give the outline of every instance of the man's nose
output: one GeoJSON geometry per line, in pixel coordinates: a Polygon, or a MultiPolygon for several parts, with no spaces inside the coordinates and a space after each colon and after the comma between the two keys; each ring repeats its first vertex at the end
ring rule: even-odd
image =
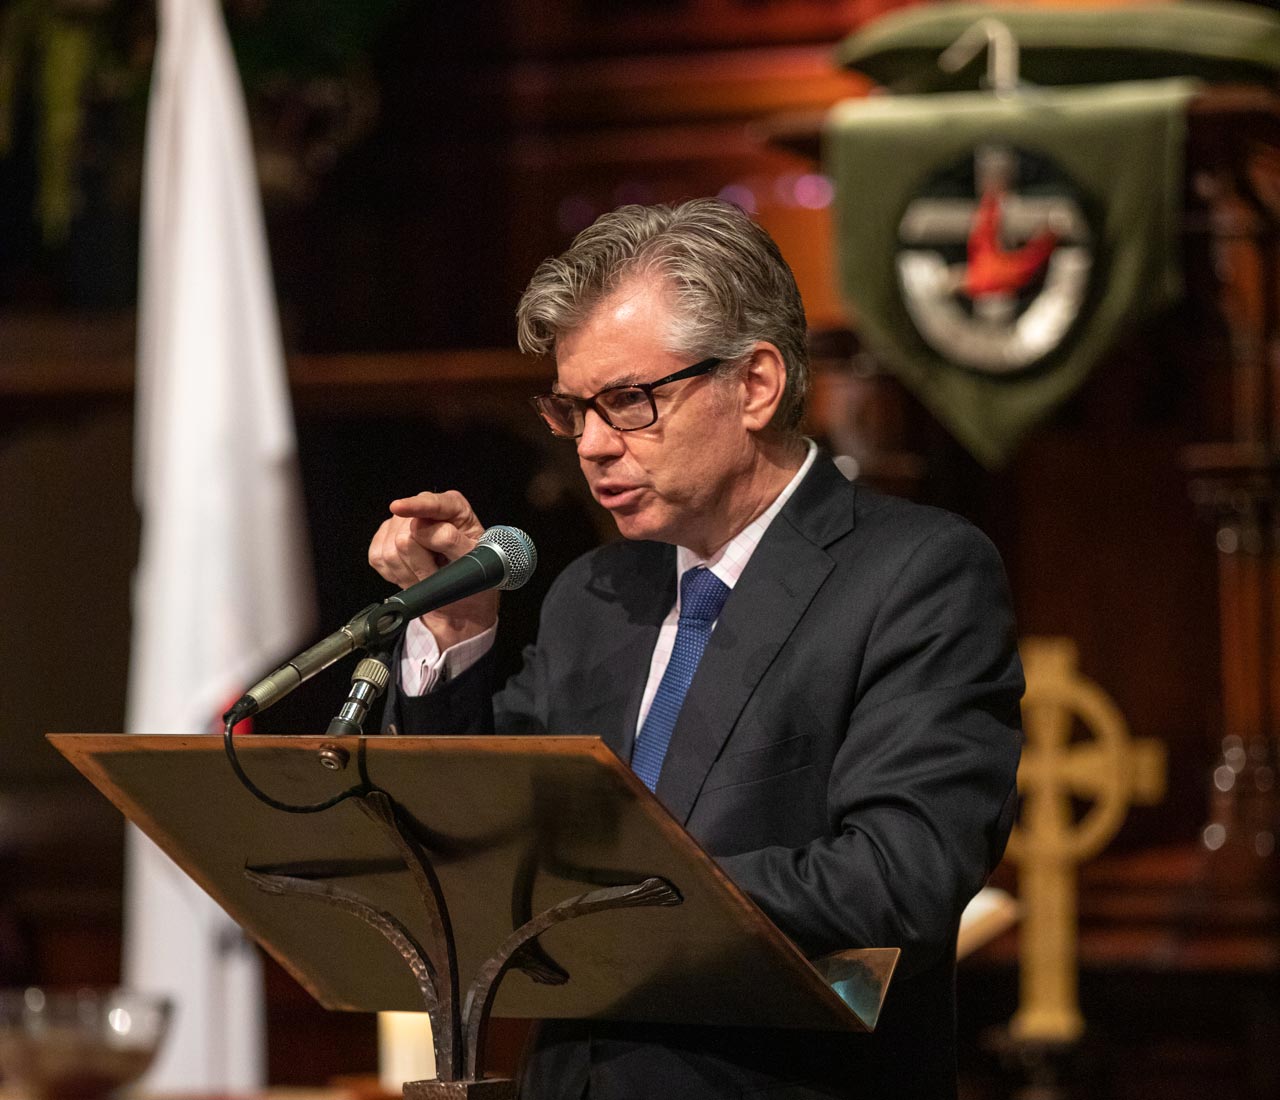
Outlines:
{"type": "Polygon", "coordinates": [[[595,409],[585,409],[583,430],[577,441],[577,449],[580,459],[593,460],[617,456],[622,453],[623,443],[620,432],[610,426],[595,409]]]}

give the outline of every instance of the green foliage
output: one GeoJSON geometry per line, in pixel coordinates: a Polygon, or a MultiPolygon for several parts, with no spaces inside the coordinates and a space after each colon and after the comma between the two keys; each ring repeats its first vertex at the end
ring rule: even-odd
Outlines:
{"type": "MultiPolygon", "coordinates": [[[[156,0],[0,0],[0,159],[17,154],[18,124],[26,111],[34,119],[33,148],[38,180],[35,215],[46,247],[55,248],[65,243],[80,204],[78,182],[84,156],[86,113],[95,106],[118,113],[113,130],[119,144],[96,152],[109,160],[116,177],[137,182],[146,99],[156,32],[156,0]]],[[[225,11],[251,111],[256,90],[306,81],[316,77],[341,77],[364,72],[379,38],[406,0],[267,0],[229,4],[225,11]]]]}
{"type": "Polygon", "coordinates": [[[271,0],[250,16],[227,12],[235,54],[245,83],[250,88],[261,80],[289,76],[341,75],[367,58],[394,14],[404,6],[405,0],[271,0]]]}

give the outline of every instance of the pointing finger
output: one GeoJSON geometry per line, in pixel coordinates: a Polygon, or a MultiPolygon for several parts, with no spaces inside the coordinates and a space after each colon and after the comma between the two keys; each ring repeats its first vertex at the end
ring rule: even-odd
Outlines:
{"type": "Polygon", "coordinates": [[[466,498],[459,492],[451,490],[443,493],[424,492],[412,497],[402,498],[392,502],[390,508],[392,514],[399,516],[453,523],[461,528],[475,527],[482,528],[466,498]]]}

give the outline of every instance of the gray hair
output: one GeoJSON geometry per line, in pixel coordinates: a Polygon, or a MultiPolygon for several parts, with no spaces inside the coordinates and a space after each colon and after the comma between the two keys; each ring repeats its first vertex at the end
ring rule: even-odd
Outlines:
{"type": "Polygon", "coordinates": [[[677,205],[625,206],[606,214],[576,236],[567,252],[540,263],[517,307],[518,343],[527,354],[552,354],[559,336],[581,326],[601,300],[634,277],[657,275],[671,290],[675,308],[671,330],[667,335],[669,350],[695,359],[715,356],[729,363],[744,358],[758,340],[776,345],[786,366],[786,386],[772,426],[796,434],[803,414],[809,374],[804,308],[793,274],[770,235],[737,207],[715,199],[697,199],[677,205]]]}

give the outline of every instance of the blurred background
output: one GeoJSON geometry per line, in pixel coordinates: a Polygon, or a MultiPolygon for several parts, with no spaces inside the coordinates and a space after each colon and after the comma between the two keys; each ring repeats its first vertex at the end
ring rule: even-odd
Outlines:
{"type": "MultiPolygon", "coordinates": [[[[515,524],[534,535],[543,563],[529,588],[505,601],[502,658],[509,670],[534,627],[540,597],[561,566],[613,533],[580,484],[573,454],[550,437],[526,405],[551,370],[514,352],[513,306],[535,265],[614,205],[720,195],[751,211],[780,242],[806,297],[816,375],[809,431],[871,484],[967,515],[997,542],[1011,579],[1022,634],[1070,638],[1081,670],[1113,700],[1134,738],[1164,746],[1163,789],[1129,803],[1105,852],[1079,865],[1079,968],[1084,1037],[1070,1040],[1055,1096],[1276,1097],[1280,1020],[1275,853],[1258,838],[1276,825],[1270,778],[1280,703],[1280,574],[1276,557],[1277,217],[1280,213],[1280,110],[1272,76],[1216,82],[1190,102],[1175,229],[1183,289],[1176,301],[1121,327],[1090,370],[1000,462],[980,461],[865,334],[841,291],[834,211],[844,192],[819,150],[823,111],[873,88],[870,76],[838,65],[837,44],[908,4],[887,0],[359,0],[229,0],[223,5],[249,109],[292,392],[321,628],[328,632],[385,591],[364,555],[389,500],[424,489],[460,488],[487,521],[515,524]],[[1244,856],[1229,868],[1211,858],[1249,820],[1244,856]]],[[[44,742],[43,733],[122,730],[139,519],[131,487],[141,153],[157,15],[145,0],[8,0],[0,5],[0,674],[0,985],[111,985],[120,979],[123,820],[44,742]]],[[[961,963],[962,1082],[967,1097],[1011,1096],[1035,1077],[1006,1028],[1018,1005],[1018,932],[1011,929],[961,963]]],[[[373,1019],[322,1011],[279,967],[267,967],[270,1084],[313,1084],[374,1068],[373,1019]]],[[[321,732],[346,692],[345,672],[332,670],[258,721],[258,732],[321,732]]],[[[1067,792],[1064,829],[1086,819],[1102,785],[1067,792]]],[[[1025,16],[1083,6],[1015,4],[1025,16]]],[[[1128,78],[1122,58],[1093,79],[1128,78]]],[[[1007,866],[998,881],[1016,894],[1019,875],[1007,866]]]]}

